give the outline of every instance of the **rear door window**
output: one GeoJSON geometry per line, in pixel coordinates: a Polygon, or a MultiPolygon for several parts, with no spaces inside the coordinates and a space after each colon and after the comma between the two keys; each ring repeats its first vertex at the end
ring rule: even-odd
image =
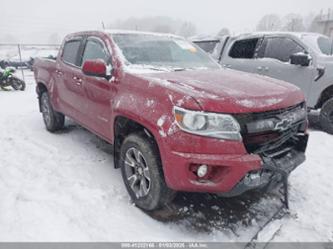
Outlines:
{"type": "Polygon", "coordinates": [[[78,54],[80,49],[81,43],[81,39],[76,39],[74,40],[70,40],[66,42],[63,49],[63,53],[62,58],[64,62],[74,65],[78,66],[78,54]]]}
{"type": "Polygon", "coordinates": [[[304,49],[304,48],[294,41],[288,38],[278,37],[271,37],[273,38],[268,38],[264,41],[260,50],[258,54],[258,57],[263,58],[269,58],[276,59],[282,62],[289,62],[290,58],[291,55],[297,53],[306,51],[304,49]]]}
{"type": "Polygon", "coordinates": [[[256,49],[259,39],[257,38],[253,39],[251,39],[239,40],[234,43],[229,53],[229,56],[233,58],[244,59],[250,59],[254,58],[255,52],[256,54],[256,49]]]}

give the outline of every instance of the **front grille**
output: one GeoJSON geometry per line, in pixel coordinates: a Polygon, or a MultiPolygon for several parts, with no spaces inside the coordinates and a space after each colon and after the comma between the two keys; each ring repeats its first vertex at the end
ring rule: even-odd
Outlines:
{"type": "Polygon", "coordinates": [[[249,154],[250,153],[264,155],[270,155],[277,156],[286,153],[297,145],[299,141],[298,137],[300,133],[304,133],[306,126],[306,117],[292,124],[285,130],[279,130],[271,129],[263,131],[256,131],[252,129],[254,128],[249,129],[249,124],[254,124],[261,121],[269,120],[274,123],[274,125],[281,121],[281,116],[290,114],[298,111],[302,108],[305,108],[305,104],[301,102],[301,104],[287,108],[283,109],[260,113],[242,114],[235,116],[241,127],[241,132],[243,139],[244,144],[249,154]]]}

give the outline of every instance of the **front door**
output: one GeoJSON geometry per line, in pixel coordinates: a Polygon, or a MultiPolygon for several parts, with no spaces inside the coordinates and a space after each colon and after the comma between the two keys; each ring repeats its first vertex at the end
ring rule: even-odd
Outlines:
{"type": "MultiPolygon", "coordinates": [[[[93,129],[97,133],[102,136],[107,138],[111,136],[111,126],[110,122],[111,114],[111,106],[112,94],[114,91],[114,86],[111,82],[109,78],[89,76],[85,75],[83,80],[84,82],[84,89],[86,97],[85,114],[87,118],[89,128],[93,129]]],[[[106,47],[103,41],[96,37],[89,37],[86,42],[82,58],[82,66],[86,60],[91,60],[100,59],[104,61],[107,65],[108,74],[111,75],[112,69],[111,54],[106,47]]]]}
{"type": "Polygon", "coordinates": [[[302,52],[308,53],[302,46],[295,41],[290,38],[282,37],[266,37],[258,53],[258,59],[257,59],[260,63],[259,67],[258,67],[256,72],[264,75],[291,83],[299,87],[304,93],[306,98],[308,97],[309,91],[314,78],[316,73],[316,70],[314,66],[310,64],[311,65],[305,67],[297,65],[290,64],[290,56],[293,54],[302,52]]]}
{"type": "Polygon", "coordinates": [[[258,46],[261,42],[261,37],[255,37],[253,38],[249,38],[237,40],[233,42],[230,42],[228,46],[222,56],[221,62],[223,67],[250,73],[257,73],[257,69],[259,66],[258,62],[255,58],[258,46]]]}

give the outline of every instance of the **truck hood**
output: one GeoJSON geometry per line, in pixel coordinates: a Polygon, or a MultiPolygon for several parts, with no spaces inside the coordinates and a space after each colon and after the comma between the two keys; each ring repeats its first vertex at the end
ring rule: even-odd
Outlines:
{"type": "Polygon", "coordinates": [[[226,69],[219,70],[207,70],[185,71],[143,74],[141,77],[149,78],[151,83],[152,79],[155,83],[162,84],[171,90],[176,91],[184,96],[189,95],[195,99],[204,111],[228,113],[238,113],[259,112],[280,109],[295,105],[304,101],[304,97],[301,91],[296,87],[285,82],[262,76],[226,69]]]}

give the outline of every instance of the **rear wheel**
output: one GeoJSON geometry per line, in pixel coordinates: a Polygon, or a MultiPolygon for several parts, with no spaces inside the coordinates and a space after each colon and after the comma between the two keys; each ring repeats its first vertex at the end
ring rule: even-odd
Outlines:
{"type": "Polygon", "coordinates": [[[43,117],[44,123],[48,131],[53,132],[63,128],[65,119],[64,115],[60,113],[55,111],[52,106],[47,92],[43,92],[41,95],[40,100],[41,110],[43,117]]]}
{"type": "Polygon", "coordinates": [[[166,205],[172,201],[176,192],[168,188],[165,182],[160,158],[158,150],[154,142],[143,133],[135,133],[128,136],[124,141],[121,147],[120,156],[120,163],[123,179],[128,192],[136,206],[144,210],[154,210],[166,205]]]}
{"type": "Polygon", "coordinates": [[[322,107],[320,114],[320,123],[323,130],[330,134],[333,134],[333,98],[332,98],[327,101],[326,101],[322,107]]]}
{"type": "Polygon", "coordinates": [[[11,85],[14,90],[19,90],[24,91],[26,87],[26,85],[24,81],[19,79],[12,79],[12,83],[11,85]]]}

